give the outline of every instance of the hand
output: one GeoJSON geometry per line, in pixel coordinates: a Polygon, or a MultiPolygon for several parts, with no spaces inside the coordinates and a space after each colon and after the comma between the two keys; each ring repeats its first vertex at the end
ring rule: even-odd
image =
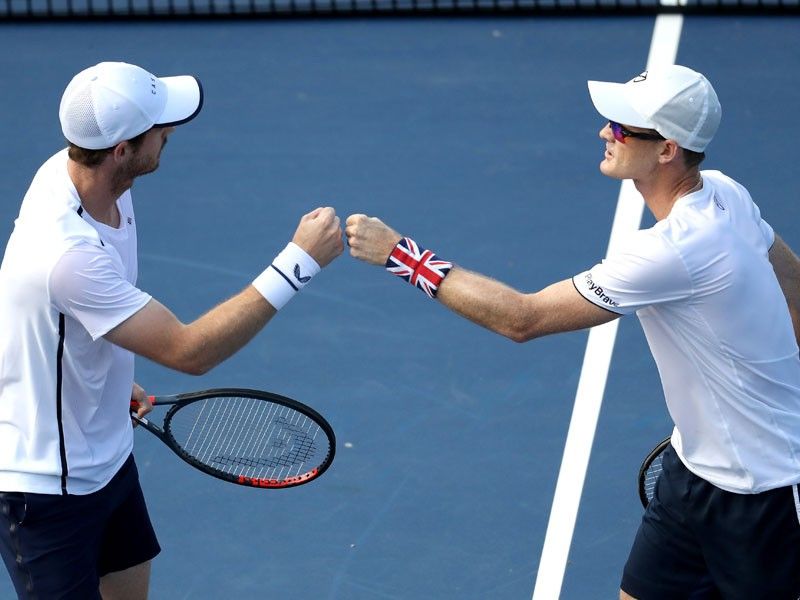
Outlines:
{"type": "MultiPolygon", "coordinates": [[[[146,394],[143,388],[134,382],[131,395],[130,404],[131,410],[135,410],[138,417],[143,417],[147,414],[152,411],[153,406],[150,400],[146,394]]],[[[138,424],[136,420],[132,419],[135,428],[138,424]]]]}
{"type": "Polygon", "coordinates": [[[296,244],[312,257],[321,267],[325,267],[333,260],[343,252],[344,248],[339,218],[332,207],[320,207],[302,217],[292,240],[296,244]]]}
{"type": "Polygon", "coordinates": [[[352,256],[371,264],[383,266],[402,236],[375,217],[368,217],[362,214],[355,214],[348,217],[345,231],[352,256]]]}

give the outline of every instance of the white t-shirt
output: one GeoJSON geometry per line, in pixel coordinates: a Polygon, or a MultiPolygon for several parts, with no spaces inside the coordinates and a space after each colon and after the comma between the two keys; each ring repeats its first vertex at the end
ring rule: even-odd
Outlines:
{"type": "Polygon", "coordinates": [[[55,154],[38,170],[24,199],[0,268],[0,421],[0,490],[56,494],[88,494],[105,486],[132,451],[133,439],[129,408],[134,369],[133,354],[106,341],[102,336],[145,306],[151,297],[135,287],[137,272],[136,228],[130,193],[126,191],[116,202],[122,220],[118,230],[96,222],[81,207],[79,197],[67,172],[67,150],[55,154]]]}
{"type": "Polygon", "coordinates": [[[702,171],[703,189],[679,199],[668,216],[649,229],[634,232],[620,250],[589,270],[572,278],[577,290],[592,303],[620,314],[637,313],[659,371],[668,409],[675,425],[671,441],[679,457],[692,472],[724,490],[741,493],[755,493],[800,482],[800,359],[788,307],[767,255],[775,236],[745,188],[718,171],[702,171]]]}

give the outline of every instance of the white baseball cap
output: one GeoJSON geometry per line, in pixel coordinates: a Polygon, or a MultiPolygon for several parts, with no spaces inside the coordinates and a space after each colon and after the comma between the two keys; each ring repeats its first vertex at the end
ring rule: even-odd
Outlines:
{"type": "Polygon", "coordinates": [[[683,148],[697,152],[703,152],[717,131],[721,117],[721,106],[712,85],[702,74],[681,65],[669,65],[648,70],[624,84],[589,80],[588,85],[593,104],[600,114],[608,120],[631,126],[654,129],[665,138],[674,140],[683,148]]]}
{"type": "Polygon", "coordinates": [[[66,87],[60,105],[59,116],[63,133],[67,140],[79,147],[92,150],[110,148],[123,141],[131,139],[155,126],[167,127],[185,123],[192,119],[200,112],[203,101],[202,88],[198,79],[192,76],[156,77],[138,66],[121,62],[103,62],[79,72],[66,87]]]}

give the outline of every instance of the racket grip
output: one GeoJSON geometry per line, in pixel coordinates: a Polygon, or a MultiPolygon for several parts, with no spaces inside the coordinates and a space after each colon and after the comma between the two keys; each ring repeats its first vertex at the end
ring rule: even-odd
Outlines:
{"type": "MultiPolygon", "coordinates": [[[[136,411],[139,407],[139,403],[135,400],[131,399],[130,404],[130,409],[136,411]]],[[[148,395],[148,399],[153,406],[156,402],[156,396],[152,395],[148,395]]]]}

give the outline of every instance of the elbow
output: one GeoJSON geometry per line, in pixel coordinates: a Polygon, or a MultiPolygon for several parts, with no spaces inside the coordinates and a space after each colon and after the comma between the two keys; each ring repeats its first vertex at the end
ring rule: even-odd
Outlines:
{"type": "Polygon", "coordinates": [[[525,343],[539,337],[539,333],[531,323],[522,320],[510,323],[509,323],[508,327],[500,333],[512,341],[519,344],[525,343]]]}
{"type": "Polygon", "coordinates": [[[506,313],[505,318],[502,319],[503,323],[499,332],[512,341],[519,344],[528,342],[541,336],[543,331],[543,320],[539,317],[540,310],[533,303],[533,298],[531,295],[519,294],[517,297],[517,303],[513,306],[513,310],[506,313]]]}
{"type": "Polygon", "coordinates": [[[165,358],[155,361],[164,366],[178,372],[189,375],[196,376],[204,375],[212,369],[214,365],[208,365],[188,359],[180,358],[165,358]]]}
{"type": "Polygon", "coordinates": [[[199,376],[206,374],[221,362],[221,358],[213,351],[214,344],[208,340],[191,334],[191,329],[187,327],[183,330],[184,335],[175,336],[174,342],[166,353],[169,358],[167,366],[186,375],[199,376]]]}
{"type": "Polygon", "coordinates": [[[506,337],[512,341],[519,344],[525,343],[534,339],[538,336],[526,330],[515,330],[506,334],[506,337]]]}
{"type": "Polygon", "coordinates": [[[172,368],[186,374],[194,376],[200,376],[205,374],[212,370],[218,363],[212,360],[201,352],[194,352],[182,357],[172,368]]]}
{"type": "Polygon", "coordinates": [[[211,361],[208,356],[204,356],[204,353],[191,350],[177,348],[172,352],[165,353],[159,361],[163,366],[188,375],[199,376],[207,373],[218,364],[211,361]]]}
{"type": "Polygon", "coordinates": [[[507,329],[505,335],[514,342],[520,344],[525,343],[544,336],[554,332],[544,310],[538,306],[534,306],[531,299],[525,297],[526,302],[519,307],[519,308],[507,322],[507,329]]]}
{"type": "Polygon", "coordinates": [[[188,363],[175,368],[177,370],[188,375],[197,376],[201,376],[206,374],[212,369],[214,365],[203,364],[199,363],[188,363]]]}
{"type": "Polygon", "coordinates": [[[518,344],[522,344],[527,342],[532,338],[520,332],[511,332],[507,334],[506,333],[506,337],[512,341],[518,344]]]}

